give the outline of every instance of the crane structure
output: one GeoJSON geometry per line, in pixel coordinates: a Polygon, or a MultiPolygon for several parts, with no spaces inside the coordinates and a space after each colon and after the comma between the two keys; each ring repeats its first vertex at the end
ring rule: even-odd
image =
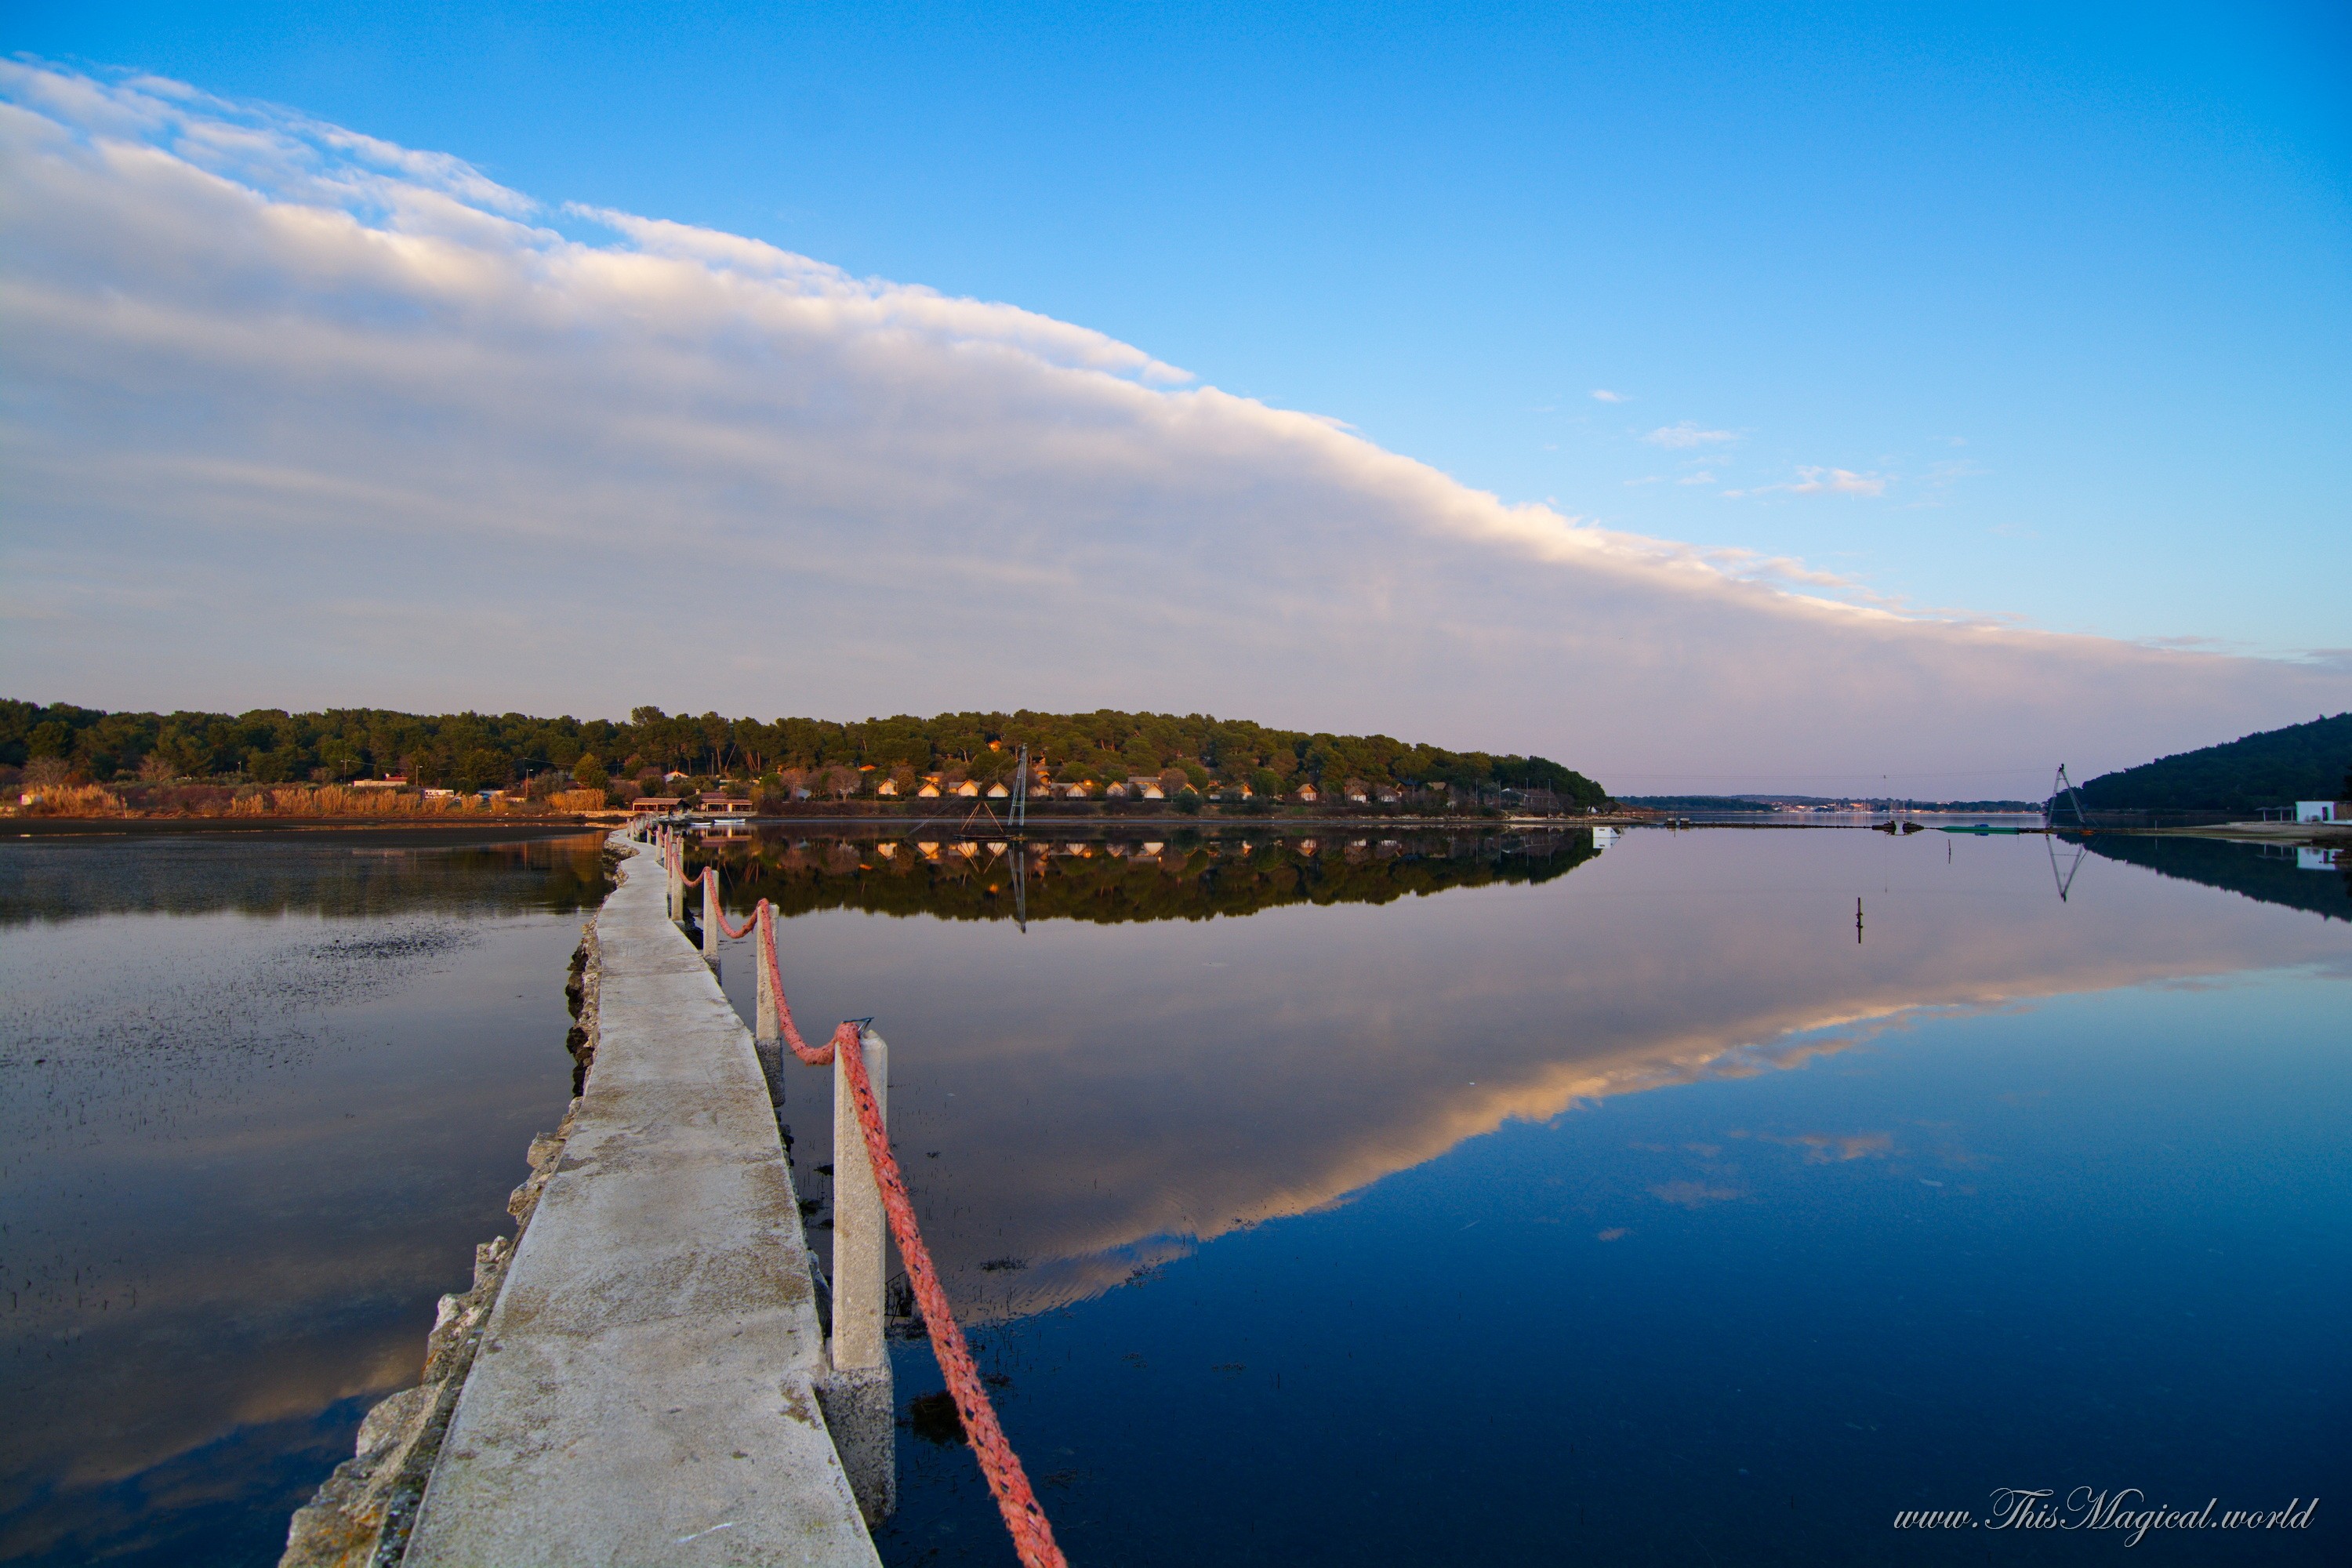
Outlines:
{"type": "Polygon", "coordinates": [[[2069,777],[2065,764],[2060,763],[2057,768],[2049,795],[2044,804],[2045,826],[2053,826],[2059,796],[2062,790],[2070,801],[2076,816],[2078,826],[2088,828],[2087,818],[2084,812],[2077,790],[2069,777]]]}

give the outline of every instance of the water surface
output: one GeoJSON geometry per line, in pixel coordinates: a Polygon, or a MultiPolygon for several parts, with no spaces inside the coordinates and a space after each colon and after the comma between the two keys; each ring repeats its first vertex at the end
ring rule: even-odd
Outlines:
{"type": "MultiPolygon", "coordinates": [[[[2122,1549],[2105,1534],[1896,1535],[1898,1510],[1986,1507],[1994,1487],[2144,1489],[2151,1500],[2268,1508],[2343,1489],[2352,1384],[2347,1114],[2352,1112],[2352,925],[2343,877],[2224,844],[2126,852],[2038,838],[1730,830],[1632,833],[1598,854],[1587,835],[1229,840],[1034,847],[772,840],[720,850],[738,907],[764,893],[785,909],[786,984],[807,1019],[872,1014],[893,1045],[892,1121],[929,1237],[1075,1561],[1808,1562],[2079,1558],[2122,1549]]],[[[903,1433],[904,1506],[883,1537],[887,1562],[1012,1561],[966,1454],[903,1433]]],[[[2324,1506],[2307,1531],[2143,1543],[2140,1552],[2323,1562],[2343,1544],[2324,1506]]],[[[828,1159],[822,1073],[792,1087],[803,1180],[828,1159]]],[[[899,1352],[902,1396],[938,1387],[926,1349],[899,1352]]],[[[748,1006],[748,958],[726,971],[748,1006]]]]}
{"type": "Polygon", "coordinates": [[[417,1379],[436,1296],[468,1283],[474,1245],[512,1229],[503,1206],[530,1137],[559,1121],[570,1091],[562,976],[583,915],[602,899],[601,841],[593,837],[519,845],[407,834],[323,833],[14,840],[0,847],[0,1560],[48,1563],[270,1563],[283,1546],[288,1516],[344,1457],[369,1403],[417,1379]]]}
{"type": "MultiPolygon", "coordinates": [[[[778,902],[789,993],[808,1025],[872,1014],[892,1043],[892,1122],[928,1236],[1072,1559],[1086,1563],[1791,1563],[2108,1560],[2337,1562],[2352,1403],[2352,1168],[2342,1131],[2352,1112],[2352,902],[2344,868],[2235,845],[2099,836],[2085,843],[1807,829],[1502,833],[1369,832],[940,839],[747,837],[714,845],[735,907],[778,902]],[[1986,1509],[1998,1487],[2142,1489],[2156,1502],[2272,1508],[2322,1496],[2310,1529],[2229,1537],[1895,1532],[1902,1509],[1986,1509]]],[[[266,1563],[373,1397],[414,1381],[436,1295],[458,1288],[569,1089],[562,969],[602,877],[594,838],[522,846],[313,835],[0,844],[0,1250],[10,1415],[0,1435],[0,1557],[16,1561],[266,1563]]],[[[879,1538],[889,1563],[1013,1561],[969,1456],[937,1422],[928,1348],[898,1344],[903,1509],[879,1538]]],[[[827,1195],[828,1075],[793,1068],[785,1109],[804,1195],[827,1195]]],[[[748,1013],[749,951],[730,943],[721,977],[748,1013]]]]}

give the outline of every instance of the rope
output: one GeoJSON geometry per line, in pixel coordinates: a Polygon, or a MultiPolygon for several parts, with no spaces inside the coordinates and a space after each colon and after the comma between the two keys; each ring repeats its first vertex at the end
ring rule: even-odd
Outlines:
{"type": "Polygon", "coordinates": [[[1035,1499],[1019,1459],[1007,1441],[922,1238],[866,1073],[858,1024],[845,1023],[837,1026],[832,1045],[842,1064],[889,1224],[922,1310],[929,1340],[971,1446],[1025,1568],[1066,1568],[1066,1561],[1055,1542],[1046,1516],[1035,1499]]]}
{"type": "Polygon", "coordinates": [[[775,948],[772,907],[763,899],[754,915],[760,936],[760,958],[766,967],[782,1037],[801,1061],[811,1066],[832,1065],[835,1050],[831,1041],[820,1047],[811,1047],[798,1030],[785,998],[775,948]]]}
{"type": "MultiPolygon", "coordinates": [[[[730,924],[726,916],[723,908],[714,900],[713,909],[718,925],[724,935],[730,940],[740,940],[751,933],[760,919],[757,910],[740,929],[730,924]]],[[[718,868],[708,866],[700,878],[697,879],[698,884],[708,879],[714,895],[719,887],[718,868]]]]}
{"type": "Polygon", "coordinates": [[[780,1032],[799,1060],[815,1067],[840,1061],[890,1227],[921,1310],[929,1341],[972,1448],[1024,1568],[1068,1568],[1018,1458],[1007,1441],[922,1237],[864,1061],[859,1024],[843,1022],[824,1047],[811,1047],[799,1032],[785,998],[776,952],[772,906],[763,898],[754,911],[761,961],[766,966],[780,1032]]]}
{"type": "MultiPolygon", "coordinates": [[[[730,922],[721,905],[713,903],[718,926],[724,935],[730,940],[740,940],[750,935],[761,917],[758,910],[739,928],[730,922]]],[[[686,885],[689,888],[697,888],[708,880],[715,895],[720,887],[718,867],[708,865],[702,873],[686,885]]],[[[682,857],[682,851],[673,847],[673,851],[682,857]]],[[[764,907],[766,900],[762,900],[761,904],[764,907]]]]}

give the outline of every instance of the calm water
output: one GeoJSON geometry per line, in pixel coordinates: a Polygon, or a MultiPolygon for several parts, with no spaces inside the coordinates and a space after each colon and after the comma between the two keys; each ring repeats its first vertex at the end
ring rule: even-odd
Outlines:
{"type": "MultiPolygon", "coordinates": [[[[2120,1536],[2068,1531],[1941,1538],[1891,1530],[1902,1509],[1987,1509],[1994,1487],[2143,1489],[2150,1502],[2273,1508],[2326,1496],[2304,1532],[2155,1537],[2130,1551],[2168,1559],[2338,1562],[2352,1420],[2352,907],[2343,872],[2231,845],[2122,841],[1731,830],[1523,839],[1199,843],[1042,858],[782,841],[724,851],[740,905],[765,892],[788,910],[786,983],[811,1020],[873,1013],[893,1045],[892,1118],[934,1247],[972,1319],[1008,1424],[1076,1562],[1749,1563],[2110,1560],[2120,1536]]],[[[882,1539],[887,1563],[1013,1561],[968,1454],[901,1435],[903,1508],[882,1539]]],[[[821,1073],[794,1087],[802,1172],[828,1159],[821,1073]]],[[[902,1399],[940,1386],[920,1344],[898,1352],[902,1399]]],[[[748,959],[726,976],[749,1006],[748,959]]]]}
{"type": "Polygon", "coordinates": [[[598,839],[460,847],[420,835],[316,834],[0,843],[0,1561],[270,1564],[283,1547],[287,1516],[350,1451],[360,1416],[375,1397],[415,1382],[436,1296],[468,1283],[474,1244],[511,1229],[503,1207],[530,1135],[554,1126],[570,1093],[563,972],[583,916],[603,897],[598,839]]]}
{"type": "MultiPolygon", "coordinates": [[[[783,907],[786,983],[805,1022],[873,1014],[893,1045],[892,1118],[925,1225],[1065,1545],[1083,1563],[2339,1561],[2352,1405],[2351,902],[2344,872],[2231,845],[2098,838],[2087,852],[2032,838],[1706,830],[1504,837],[1411,835],[1010,846],[761,839],[718,847],[737,908],[764,893],[783,907]],[[1895,1532],[1901,1509],[1987,1509],[1990,1489],[2087,1486],[2226,1510],[2323,1498],[2308,1530],[2235,1536],[1895,1532]]],[[[561,973],[598,869],[592,844],[452,850],[304,838],[0,847],[0,1257],[6,1277],[9,1421],[0,1435],[0,1557],[266,1563],[374,1394],[413,1381],[436,1295],[458,1286],[569,1088],[561,973]]],[[[901,1429],[902,1510],[881,1538],[889,1563],[1013,1561],[968,1452],[918,1420],[901,1429]]],[[[787,1108],[803,1192],[824,1194],[826,1075],[796,1068],[787,1108]]],[[[902,1405],[940,1386],[925,1347],[898,1350],[902,1405]]],[[[730,950],[723,978],[748,1010],[749,954],[730,950]]]]}

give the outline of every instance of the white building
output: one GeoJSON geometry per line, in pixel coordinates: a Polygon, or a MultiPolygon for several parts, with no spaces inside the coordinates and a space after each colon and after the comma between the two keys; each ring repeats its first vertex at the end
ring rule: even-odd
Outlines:
{"type": "Polygon", "coordinates": [[[2336,824],[2352,822],[2352,803],[2321,800],[2295,802],[2295,820],[2299,824],[2336,824]]]}

